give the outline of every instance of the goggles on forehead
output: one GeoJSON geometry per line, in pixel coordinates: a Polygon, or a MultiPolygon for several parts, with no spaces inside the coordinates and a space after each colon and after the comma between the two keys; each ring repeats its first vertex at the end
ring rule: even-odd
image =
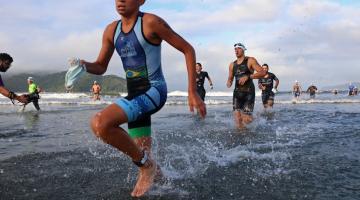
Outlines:
{"type": "Polygon", "coordinates": [[[234,43],[234,48],[240,48],[244,50],[244,51],[247,50],[245,46],[241,43],[236,43],[235,45],[234,43]]]}

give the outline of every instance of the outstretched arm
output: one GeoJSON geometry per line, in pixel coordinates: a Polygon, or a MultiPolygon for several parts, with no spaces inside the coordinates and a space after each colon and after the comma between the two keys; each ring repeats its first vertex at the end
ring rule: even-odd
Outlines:
{"type": "Polygon", "coordinates": [[[196,91],[196,72],[195,68],[196,64],[196,58],[194,48],[185,40],[179,35],[171,29],[171,28],[164,20],[156,16],[153,15],[149,16],[154,18],[151,22],[153,31],[159,38],[164,40],[172,46],[183,53],[185,56],[186,63],[188,74],[188,83],[189,103],[190,111],[192,111],[196,108],[201,116],[201,117],[205,117],[206,113],[206,108],[204,103],[198,95],[196,91]]]}
{"type": "Polygon", "coordinates": [[[10,99],[14,99],[22,103],[26,103],[28,102],[26,97],[23,95],[19,96],[5,88],[6,87],[0,86],[0,93],[4,96],[9,98],[10,99]]]}
{"type": "Polygon", "coordinates": [[[102,42],[102,46],[99,54],[98,57],[95,62],[88,62],[84,60],[80,60],[81,64],[85,64],[87,72],[93,74],[100,75],[105,73],[112,56],[115,48],[113,40],[115,30],[117,25],[117,21],[114,22],[107,26],[103,34],[102,42]]]}

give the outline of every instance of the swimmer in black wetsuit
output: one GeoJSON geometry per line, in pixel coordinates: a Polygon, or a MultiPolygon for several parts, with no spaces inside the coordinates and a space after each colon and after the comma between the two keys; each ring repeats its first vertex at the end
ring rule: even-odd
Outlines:
{"type": "Polygon", "coordinates": [[[258,81],[258,86],[262,91],[262,100],[264,108],[271,108],[273,107],[275,94],[272,90],[273,90],[273,87],[277,92],[277,89],[279,85],[279,80],[275,75],[275,74],[268,72],[269,68],[267,64],[263,64],[262,66],[264,70],[265,70],[267,74],[263,77],[265,78],[260,78],[258,81]],[[275,87],[274,84],[274,80],[275,82],[275,87]]]}
{"type": "Polygon", "coordinates": [[[317,88],[314,84],[311,84],[308,88],[306,92],[308,92],[310,95],[310,99],[315,99],[315,95],[318,89],[317,88]]]}
{"type": "MultiPolygon", "coordinates": [[[[26,95],[20,95],[22,96],[17,95],[13,92],[5,88],[3,81],[0,74],[0,93],[6,97],[8,97],[14,104],[14,100],[16,100],[20,102],[25,104],[29,102],[28,101],[26,95]]],[[[13,61],[13,59],[9,54],[5,53],[0,53],[0,72],[5,72],[10,68],[13,61]]]]}
{"type": "Polygon", "coordinates": [[[235,80],[235,86],[233,94],[233,107],[235,123],[238,128],[244,128],[246,124],[251,123],[253,119],[252,116],[255,100],[255,87],[252,79],[256,79],[264,77],[266,73],[261,66],[260,66],[255,58],[245,56],[245,51],[246,49],[244,45],[240,43],[234,44],[235,54],[237,59],[229,64],[229,74],[227,83],[227,87],[230,88],[232,85],[234,78],[235,80]],[[257,71],[257,73],[253,72],[257,71]]]}
{"type": "Polygon", "coordinates": [[[210,88],[213,89],[213,84],[207,72],[206,71],[202,71],[202,67],[201,63],[197,63],[196,66],[196,70],[197,74],[196,78],[197,92],[202,100],[204,101],[205,99],[206,91],[204,87],[205,78],[207,78],[210,85],[210,88]]]}

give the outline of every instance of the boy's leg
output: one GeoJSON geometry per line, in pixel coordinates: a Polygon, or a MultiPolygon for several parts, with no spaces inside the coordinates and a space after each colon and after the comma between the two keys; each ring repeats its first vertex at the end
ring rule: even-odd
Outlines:
{"type": "Polygon", "coordinates": [[[131,160],[137,161],[141,160],[143,157],[142,149],[135,143],[125,130],[120,127],[120,125],[127,122],[127,117],[124,111],[120,107],[115,104],[112,104],[94,116],[91,122],[92,129],[96,136],[100,137],[104,142],[111,145],[121,151],[127,155],[133,159],[131,160]]]}
{"type": "MultiPolygon", "coordinates": [[[[96,114],[92,120],[91,126],[95,134],[99,137],[105,142],[113,146],[121,151],[131,157],[133,161],[139,161],[143,159],[144,155],[143,150],[147,151],[147,155],[150,155],[151,149],[151,136],[148,136],[136,139],[131,138],[127,132],[119,126],[124,123],[128,122],[127,116],[122,108],[121,108],[116,104],[112,104],[106,108],[102,111],[96,114]]],[[[154,160],[150,156],[144,166],[139,168],[139,174],[137,182],[133,191],[131,194],[134,197],[139,197],[146,193],[150,188],[154,181],[156,173],[156,164],[154,160]]]]}

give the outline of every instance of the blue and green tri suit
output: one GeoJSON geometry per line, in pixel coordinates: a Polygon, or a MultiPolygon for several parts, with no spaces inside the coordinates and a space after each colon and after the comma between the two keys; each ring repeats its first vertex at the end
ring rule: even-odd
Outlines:
{"type": "Polygon", "coordinates": [[[145,38],[143,30],[143,13],[139,13],[138,19],[131,30],[127,33],[122,32],[122,22],[119,21],[116,28],[114,36],[114,44],[117,51],[121,58],[126,75],[128,95],[127,97],[117,99],[115,103],[123,109],[127,115],[128,121],[129,134],[132,138],[136,138],[151,135],[151,115],[155,113],[162,108],[166,101],[167,97],[167,89],[161,66],[161,44],[157,45],[150,42],[145,38]]]}

